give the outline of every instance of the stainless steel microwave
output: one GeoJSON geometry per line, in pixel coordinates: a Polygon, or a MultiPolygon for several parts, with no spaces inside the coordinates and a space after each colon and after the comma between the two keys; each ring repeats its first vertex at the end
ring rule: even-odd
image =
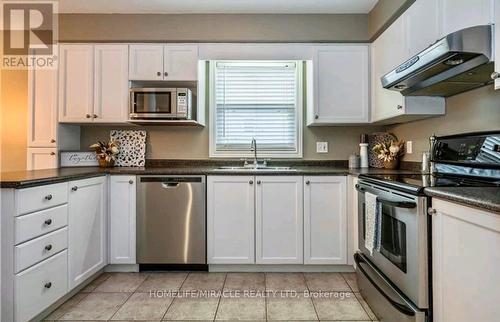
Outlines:
{"type": "Polygon", "coordinates": [[[130,119],[133,120],[162,119],[191,119],[192,107],[192,93],[190,89],[186,88],[130,88],[130,119]]]}

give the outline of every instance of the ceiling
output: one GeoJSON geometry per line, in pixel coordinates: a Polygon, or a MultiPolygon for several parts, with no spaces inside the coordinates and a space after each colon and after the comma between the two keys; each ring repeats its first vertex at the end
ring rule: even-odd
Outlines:
{"type": "Polygon", "coordinates": [[[235,13],[248,14],[252,13],[267,14],[274,14],[278,13],[285,14],[333,14],[368,13],[374,6],[378,0],[82,0],[59,0],[59,13],[170,13],[174,14],[181,13],[235,13]]]}

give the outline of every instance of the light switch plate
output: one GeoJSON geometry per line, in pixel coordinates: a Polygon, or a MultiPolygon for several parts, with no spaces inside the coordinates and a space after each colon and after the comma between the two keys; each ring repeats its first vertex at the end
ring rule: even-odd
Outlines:
{"type": "Polygon", "coordinates": [[[317,147],[316,148],[316,152],[319,153],[328,153],[328,142],[316,142],[317,147]]]}
{"type": "Polygon", "coordinates": [[[412,141],[407,141],[405,145],[406,150],[406,154],[412,154],[413,152],[412,141]]]}

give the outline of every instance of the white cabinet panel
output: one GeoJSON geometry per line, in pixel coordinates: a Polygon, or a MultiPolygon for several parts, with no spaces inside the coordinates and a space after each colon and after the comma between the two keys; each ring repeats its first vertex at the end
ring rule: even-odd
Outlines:
{"type": "Polygon", "coordinates": [[[315,56],[313,60],[313,99],[314,113],[308,113],[308,125],[316,124],[321,125],[349,123],[367,123],[369,119],[369,54],[368,45],[334,45],[330,46],[319,46],[315,47],[315,56]]]}
{"type": "Polygon", "coordinates": [[[53,169],[58,167],[58,157],[56,148],[27,148],[27,170],[53,169]]]}
{"type": "Polygon", "coordinates": [[[109,260],[110,264],[136,264],[136,176],[110,176],[109,201],[109,239],[110,243],[109,248],[109,260]]]}
{"type": "Polygon", "coordinates": [[[94,118],[94,122],[125,122],[128,118],[128,45],[96,45],[94,49],[95,55],[95,71],[94,110],[93,114],[94,118]]]}
{"type": "Polygon", "coordinates": [[[254,197],[255,185],[253,176],[207,176],[207,250],[208,254],[207,259],[209,264],[253,264],[255,260],[254,255],[254,197]]]}
{"type": "Polygon", "coordinates": [[[494,7],[494,21],[495,25],[494,34],[495,53],[494,62],[495,66],[494,68],[496,73],[498,73],[498,77],[496,77],[494,85],[496,90],[500,90],[500,0],[495,0],[494,7]]]}
{"type": "Polygon", "coordinates": [[[438,16],[439,8],[439,2],[435,0],[417,0],[406,11],[403,16],[406,20],[407,28],[408,50],[408,58],[412,57],[428,47],[439,39],[439,14],[438,16]]]}
{"type": "Polygon", "coordinates": [[[69,200],[68,204],[69,222],[69,242],[68,246],[69,276],[69,286],[71,290],[106,265],[106,211],[107,207],[106,200],[106,179],[103,175],[102,177],[93,178],[69,182],[69,200]]]}
{"type": "Polygon", "coordinates": [[[256,181],[257,185],[256,190],[256,264],[303,264],[303,185],[301,176],[257,176],[256,181]]]}
{"type": "Polygon", "coordinates": [[[129,80],[163,80],[163,66],[164,62],[163,57],[164,45],[158,44],[142,44],[140,45],[130,45],[129,48],[130,52],[129,53],[130,57],[129,62],[129,80]]]}
{"type": "Polygon", "coordinates": [[[28,122],[28,138],[27,147],[56,147],[57,129],[57,70],[39,70],[35,69],[29,71],[29,99],[28,122]]]}
{"type": "Polygon", "coordinates": [[[433,198],[433,207],[436,211],[432,218],[433,274],[433,288],[434,314],[433,321],[442,322],[497,321],[500,314],[500,307],[497,302],[500,297],[500,276],[497,271],[500,260],[500,231],[500,215],[467,207],[433,198]]]}
{"type": "Polygon", "coordinates": [[[59,122],[88,122],[93,113],[93,102],[94,54],[94,50],[93,45],[82,45],[80,44],[70,45],[65,44],[60,46],[59,79],[59,122]]]}
{"type": "Polygon", "coordinates": [[[305,185],[304,188],[304,264],[347,264],[347,238],[346,193],[346,176],[309,176],[304,178],[305,185]]]}
{"type": "Polygon", "coordinates": [[[443,37],[453,32],[469,27],[480,25],[486,25],[493,22],[493,4],[495,0],[439,0],[440,7],[439,11],[441,26],[441,36],[443,37]]]}
{"type": "Polygon", "coordinates": [[[181,44],[179,45],[166,45],[164,48],[164,80],[196,81],[198,77],[197,73],[198,71],[198,45],[187,45],[181,44]]]}

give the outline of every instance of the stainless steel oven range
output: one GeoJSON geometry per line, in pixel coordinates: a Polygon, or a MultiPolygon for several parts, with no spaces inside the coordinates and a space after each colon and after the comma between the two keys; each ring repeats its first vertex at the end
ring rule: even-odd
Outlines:
{"type": "Polygon", "coordinates": [[[379,319],[385,322],[432,321],[432,273],[430,264],[432,251],[431,232],[432,217],[427,214],[427,210],[431,205],[432,200],[424,195],[425,187],[500,187],[500,132],[483,132],[439,137],[431,137],[431,173],[360,175],[356,188],[358,192],[358,241],[359,250],[355,255],[357,278],[360,291],[379,319]],[[375,221],[373,215],[376,211],[375,221]]]}

